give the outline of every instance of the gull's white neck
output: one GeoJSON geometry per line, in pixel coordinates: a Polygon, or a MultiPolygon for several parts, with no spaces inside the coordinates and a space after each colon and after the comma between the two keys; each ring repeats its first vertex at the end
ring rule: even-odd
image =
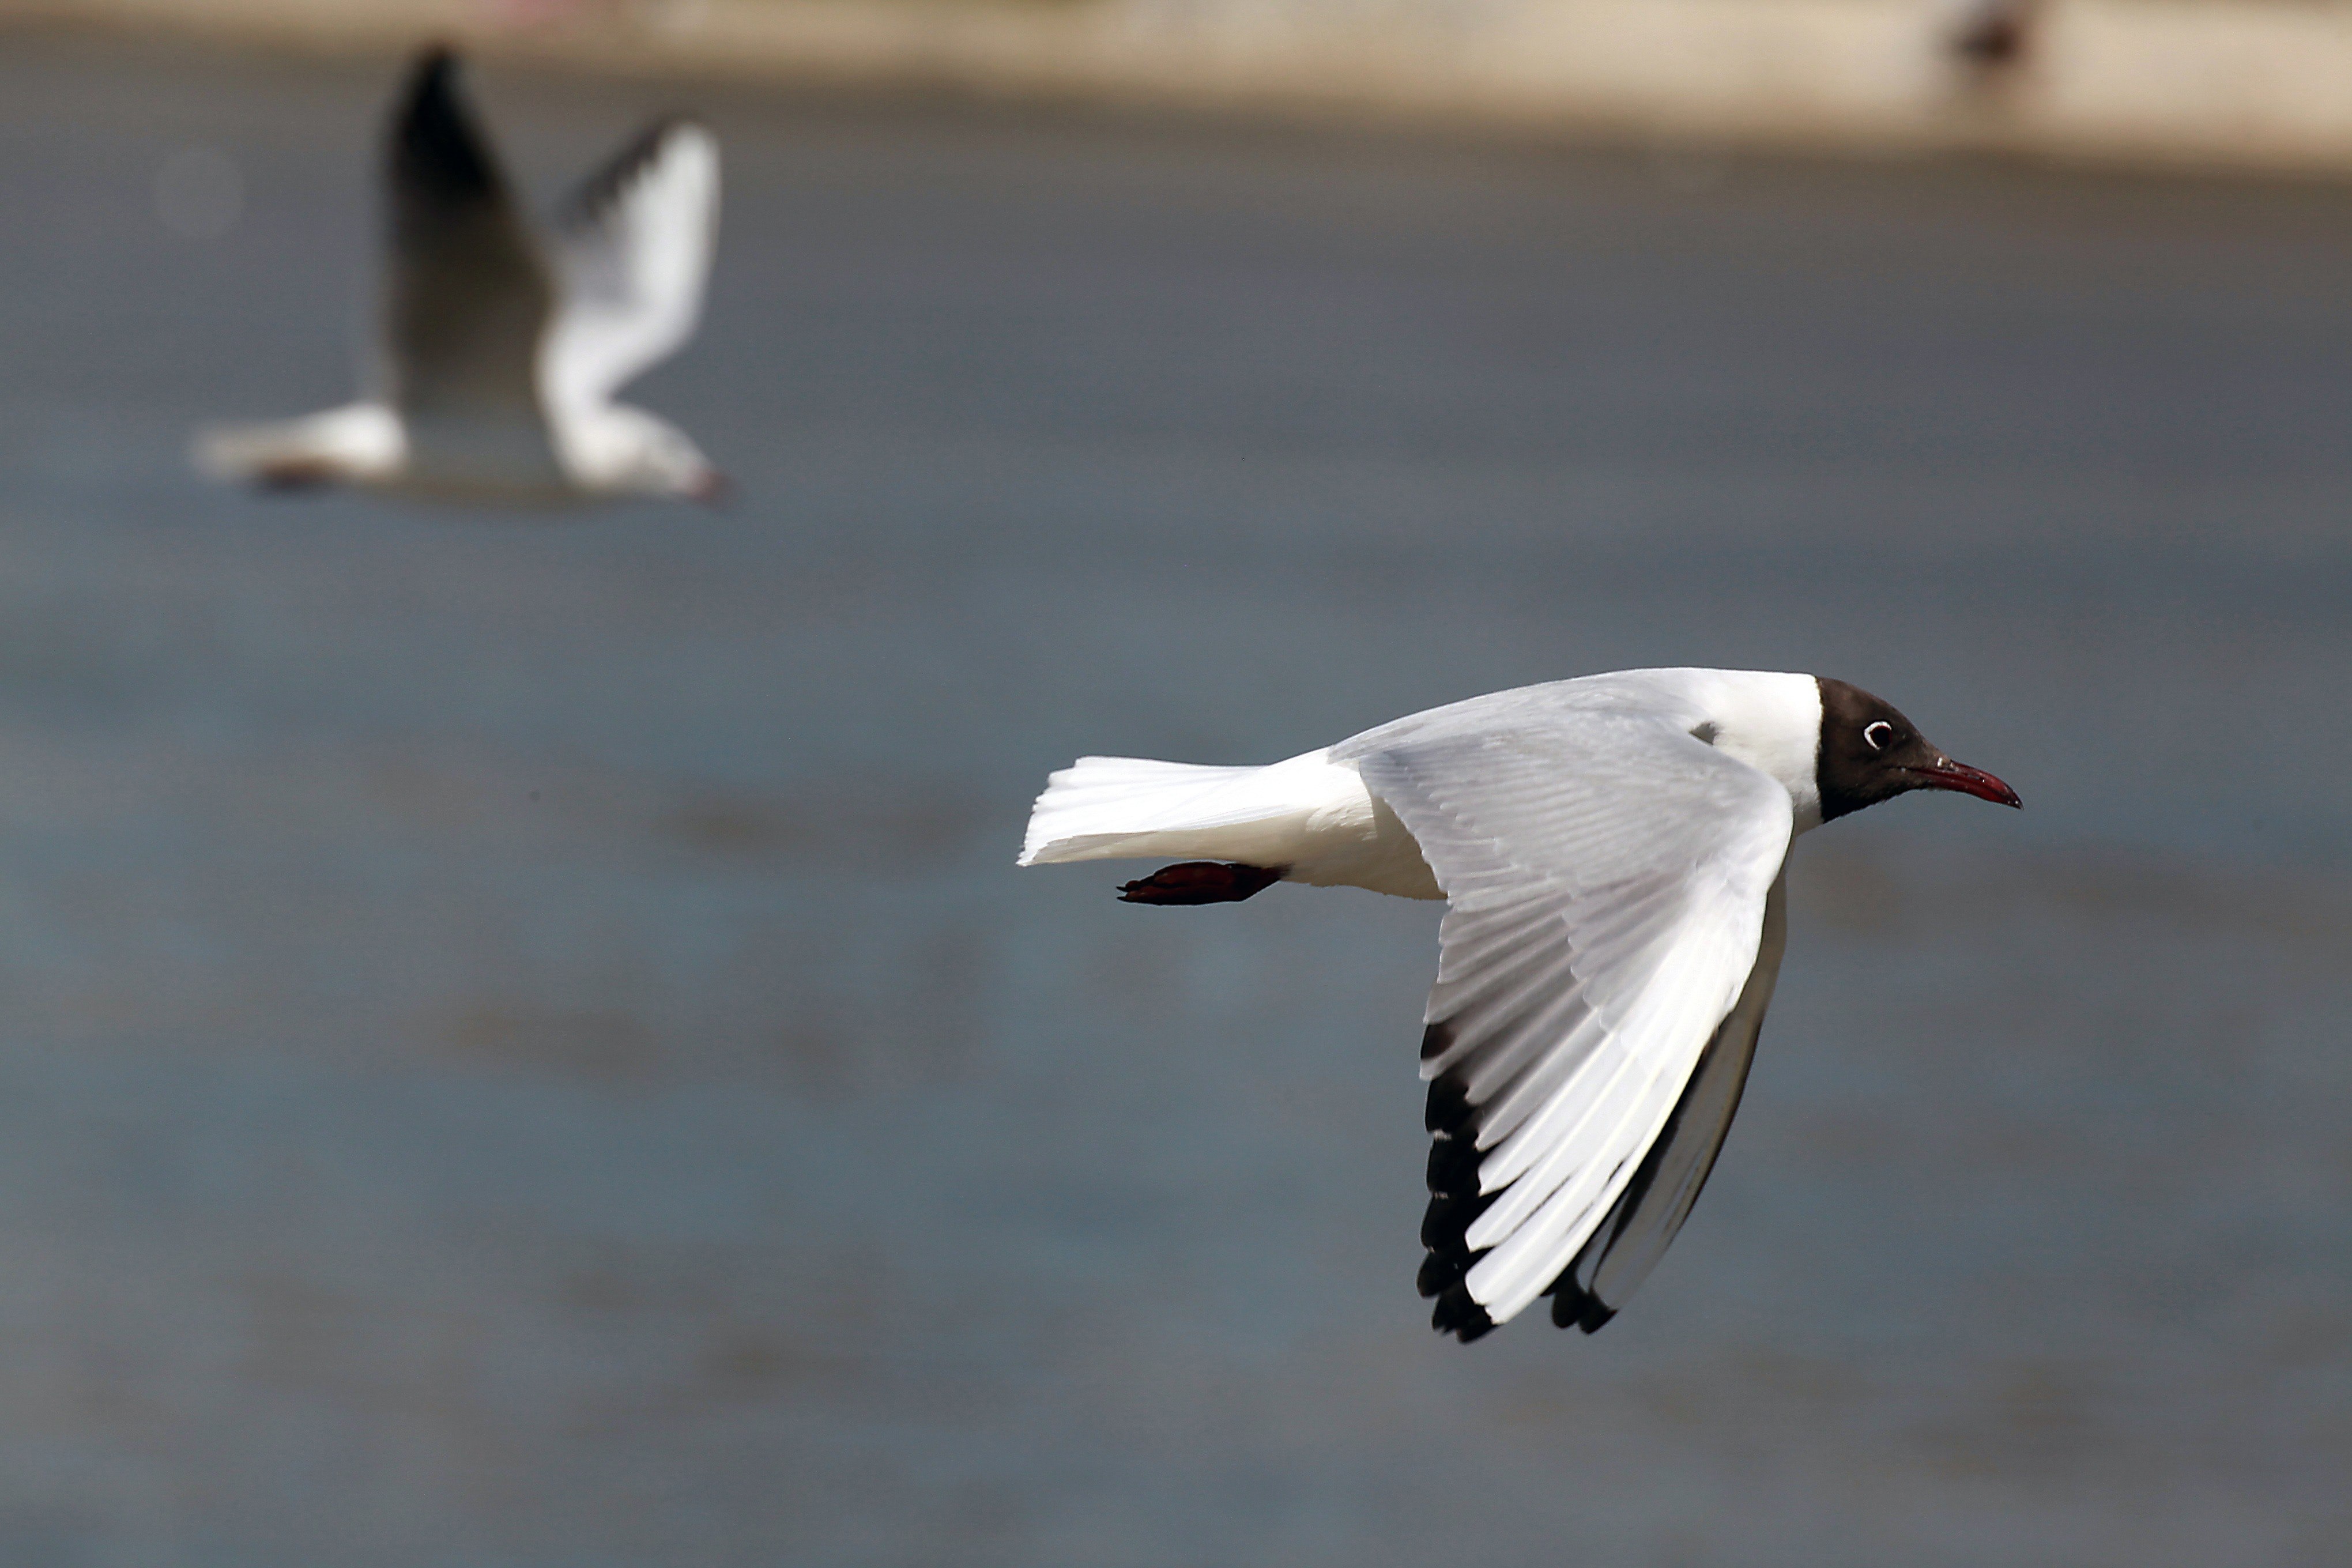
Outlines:
{"type": "Polygon", "coordinates": [[[1714,727],[1713,744],[1774,778],[1787,789],[1792,803],[1795,833],[1801,834],[1822,824],[1818,767],[1822,711],[1819,682],[1811,675],[1723,670],[1691,670],[1692,693],[1714,727]]]}

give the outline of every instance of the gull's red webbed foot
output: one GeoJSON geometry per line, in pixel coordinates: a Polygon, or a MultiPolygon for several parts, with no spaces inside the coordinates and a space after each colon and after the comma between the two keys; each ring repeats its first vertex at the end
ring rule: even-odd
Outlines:
{"type": "Polygon", "coordinates": [[[1141,879],[1121,885],[1118,894],[1122,901],[1167,905],[1193,905],[1244,900],[1278,880],[1284,868],[1202,861],[1171,865],[1141,879]]]}

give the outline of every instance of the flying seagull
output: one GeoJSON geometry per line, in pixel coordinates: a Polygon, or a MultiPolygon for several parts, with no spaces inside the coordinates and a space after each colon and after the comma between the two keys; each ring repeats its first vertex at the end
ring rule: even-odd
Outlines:
{"type": "Polygon", "coordinates": [[[715,138],[695,123],[672,118],[645,131],[565,202],[544,237],[527,223],[458,89],[457,58],[437,48],[418,59],[389,128],[383,172],[387,247],[372,392],[359,401],[293,421],[205,432],[196,442],[197,464],[214,477],[279,489],[340,483],[432,497],[533,504],[627,494],[717,500],[725,481],[691,440],[665,419],[612,399],[623,385],[687,342],[698,321],[716,232],[719,166],[715,138]]]}
{"type": "Polygon", "coordinates": [[[1794,674],[1674,668],[1610,673],[1490,694],[1404,718],[1265,767],[1219,767],[1090,756],[1053,775],[1033,809],[1020,865],[1132,857],[1183,858],[1119,889],[1126,902],[1192,904],[1243,900],[1279,879],[1448,901],[1420,1053],[1432,1147],[1419,1291],[1434,1299],[1433,1327],[1471,1342],[1549,1294],[1554,1323],[1597,1331],[1640,1286],[1688,1215],[1714,1163],[1738,1101],[1785,945],[1785,864],[1796,834],[1916,788],[1951,790],[2016,807],[2018,795],[1993,775],[1952,761],[1887,702],[1835,679],[1794,674]]]}

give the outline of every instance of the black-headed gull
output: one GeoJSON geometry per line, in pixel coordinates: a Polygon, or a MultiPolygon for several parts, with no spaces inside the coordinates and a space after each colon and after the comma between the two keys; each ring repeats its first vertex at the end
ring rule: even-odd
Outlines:
{"type": "Polygon", "coordinates": [[[1420,713],[1266,767],[1213,767],[1091,756],[1054,775],[1032,812],[1021,865],[1131,857],[1186,859],[1120,889],[1129,902],[1186,904],[1241,900],[1280,879],[1448,900],[1421,1052],[1433,1146],[1420,1291],[1436,1298],[1433,1326],[1469,1342],[1549,1293],[1554,1322],[1597,1330],[1643,1282],[1692,1209],[1736,1110],[1785,945],[1785,863],[1796,834],[1915,788],[1953,790],[2015,807],[2018,795],[1994,776],[1953,762],[1886,702],[1840,681],[1803,675],[1683,668],[1617,672],[1500,692],[1420,713]]]}
{"type": "Polygon", "coordinates": [[[278,489],[343,483],[442,498],[536,503],[626,494],[717,499],[725,482],[694,443],[667,420],[612,399],[622,385],[687,342],[696,326],[715,239],[719,190],[718,144],[706,130],[683,120],[662,121],[637,137],[564,204],[543,239],[532,233],[457,89],[456,57],[436,48],[418,59],[389,128],[384,169],[387,252],[372,396],[301,419],[207,432],[197,440],[197,463],[211,475],[278,489]]]}

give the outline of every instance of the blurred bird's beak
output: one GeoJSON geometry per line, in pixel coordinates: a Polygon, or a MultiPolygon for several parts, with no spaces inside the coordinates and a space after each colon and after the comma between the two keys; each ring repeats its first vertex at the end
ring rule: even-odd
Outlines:
{"type": "Polygon", "coordinates": [[[1939,754],[1935,762],[1927,767],[1904,770],[1916,783],[1916,787],[1953,791],[2020,809],[2022,802],[2012,788],[1990,773],[1955,762],[1939,754]]]}
{"type": "Polygon", "coordinates": [[[725,508],[734,498],[735,487],[724,473],[713,468],[705,470],[687,492],[691,499],[706,506],[717,509],[725,508]]]}

